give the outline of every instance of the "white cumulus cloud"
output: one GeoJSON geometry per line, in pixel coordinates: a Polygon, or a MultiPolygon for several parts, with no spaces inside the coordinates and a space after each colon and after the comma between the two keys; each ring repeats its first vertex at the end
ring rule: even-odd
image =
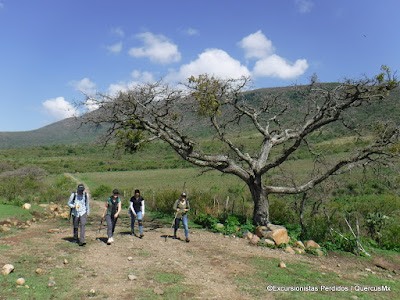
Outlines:
{"type": "Polygon", "coordinates": [[[136,86],[140,84],[147,83],[151,83],[155,81],[154,78],[153,74],[149,72],[143,72],[138,70],[134,70],[131,74],[133,80],[129,81],[121,81],[117,83],[110,84],[108,89],[108,93],[113,96],[117,95],[120,92],[124,92],[130,89],[132,89],[136,86]]]}
{"type": "Polygon", "coordinates": [[[167,81],[186,81],[186,79],[192,76],[197,76],[206,73],[213,76],[221,78],[238,78],[242,76],[250,76],[250,73],[248,69],[240,63],[240,61],[233,59],[229,54],[222,50],[218,49],[208,49],[199,55],[197,59],[187,64],[181,66],[178,72],[172,72],[166,77],[167,81]]]}
{"type": "Polygon", "coordinates": [[[274,54],[266,58],[257,61],[254,67],[253,72],[254,76],[269,77],[275,77],[283,79],[290,79],[295,78],[301,75],[306,71],[308,67],[308,62],[304,59],[299,59],[292,65],[283,58],[279,56],[274,54]]]}
{"type": "Polygon", "coordinates": [[[45,112],[53,117],[54,119],[59,120],[67,118],[78,115],[78,110],[70,103],[63,98],[65,97],[56,97],[58,98],[49,99],[43,102],[42,105],[44,109],[45,112]]]}
{"type": "Polygon", "coordinates": [[[138,35],[136,37],[143,41],[144,45],[143,47],[133,48],[129,49],[129,54],[134,57],[139,58],[143,57],[148,58],[151,62],[156,63],[166,64],[180,61],[181,57],[181,53],[179,51],[177,46],[166,37],[162,35],[156,35],[150,32],[146,32],[138,35]]]}
{"type": "Polygon", "coordinates": [[[78,91],[86,95],[90,95],[89,96],[96,94],[96,88],[95,90],[96,83],[92,82],[89,78],[86,77],[78,81],[71,81],[70,84],[72,86],[78,91]]]}
{"type": "Polygon", "coordinates": [[[117,54],[121,52],[122,50],[122,44],[123,46],[122,42],[120,42],[115,44],[114,44],[106,47],[109,52],[112,53],[117,54]]]}
{"type": "Polygon", "coordinates": [[[306,59],[298,59],[295,63],[291,63],[286,59],[280,56],[275,53],[275,48],[270,40],[260,30],[247,36],[240,41],[239,46],[243,48],[245,52],[246,59],[253,58],[257,59],[251,74],[255,77],[273,77],[283,79],[293,79],[303,74],[308,68],[308,64],[306,59]]]}
{"type": "Polygon", "coordinates": [[[248,58],[258,58],[258,59],[267,57],[269,55],[273,54],[274,48],[271,41],[263,34],[261,30],[260,30],[255,33],[251,34],[244,38],[239,42],[239,46],[243,48],[245,52],[245,57],[248,58]]]}

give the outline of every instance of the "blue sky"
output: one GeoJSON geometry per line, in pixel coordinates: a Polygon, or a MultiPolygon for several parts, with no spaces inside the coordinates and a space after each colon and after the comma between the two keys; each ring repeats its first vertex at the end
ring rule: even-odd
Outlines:
{"type": "Polygon", "coordinates": [[[0,102],[1,106],[0,131],[22,131],[36,129],[81,112],[76,110],[73,104],[84,99],[83,93],[90,95],[97,91],[112,94],[119,90],[124,90],[137,83],[157,80],[163,78],[172,84],[183,81],[191,75],[206,73],[221,77],[251,76],[254,88],[281,86],[307,83],[314,72],[322,82],[340,81],[346,78],[359,78],[364,74],[371,76],[378,73],[381,65],[386,64],[394,70],[400,70],[400,41],[398,31],[400,27],[400,1],[396,0],[280,0],[201,0],[137,0],[0,0],[0,102]]]}

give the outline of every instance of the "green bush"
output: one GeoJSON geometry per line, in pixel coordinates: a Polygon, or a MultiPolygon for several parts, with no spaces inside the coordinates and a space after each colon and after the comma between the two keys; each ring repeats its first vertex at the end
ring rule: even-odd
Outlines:
{"type": "Polygon", "coordinates": [[[111,196],[112,188],[110,186],[102,184],[93,191],[92,196],[98,198],[103,198],[110,194],[111,196]]]}
{"type": "Polygon", "coordinates": [[[333,240],[322,243],[323,246],[328,250],[339,250],[352,253],[356,253],[357,248],[357,244],[356,240],[352,234],[349,234],[345,233],[341,235],[335,232],[334,231],[332,235],[332,239],[333,240]]]}
{"type": "Polygon", "coordinates": [[[212,217],[208,214],[201,213],[196,216],[195,216],[193,220],[195,223],[200,225],[204,227],[202,228],[206,228],[210,229],[215,227],[214,226],[218,223],[218,219],[212,217]]]}

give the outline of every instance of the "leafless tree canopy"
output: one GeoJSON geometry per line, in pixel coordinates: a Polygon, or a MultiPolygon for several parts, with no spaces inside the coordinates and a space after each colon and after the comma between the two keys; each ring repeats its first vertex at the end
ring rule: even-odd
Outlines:
{"type": "Polygon", "coordinates": [[[186,161],[198,166],[211,168],[238,176],[248,185],[255,203],[254,214],[254,223],[265,224],[269,222],[268,194],[275,193],[293,194],[306,192],[329,177],[346,172],[357,166],[363,166],[373,163],[387,163],[396,153],[389,148],[398,142],[398,128],[388,120],[377,128],[374,137],[363,138],[363,146],[335,160],[322,160],[323,154],[314,153],[315,164],[307,176],[289,180],[290,176],[282,176],[286,180],[271,180],[271,174],[284,174],[291,172],[285,165],[300,148],[313,152],[309,137],[314,134],[333,124],[339,124],[350,130],[357,130],[357,125],[350,119],[353,111],[375,102],[383,101],[390,91],[398,86],[398,81],[393,77],[388,69],[384,68],[383,73],[371,79],[367,78],[356,81],[349,80],[331,87],[319,84],[315,80],[308,86],[290,88],[284,93],[272,90],[268,93],[252,91],[246,91],[250,78],[223,80],[204,75],[190,78],[183,88],[173,88],[161,81],[142,85],[113,97],[101,94],[97,99],[88,99],[100,106],[96,112],[87,116],[87,121],[95,124],[106,123],[111,124],[108,134],[109,138],[116,136],[125,141],[125,146],[135,150],[141,143],[156,139],[160,139],[168,144],[186,161]],[[201,143],[193,136],[193,128],[205,127],[214,132],[215,139],[225,146],[226,150],[215,153],[203,149],[201,143]],[[251,149],[240,139],[236,138],[238,130],[252,130],[256,129],[260,143],[257,150],[251,149]]]}

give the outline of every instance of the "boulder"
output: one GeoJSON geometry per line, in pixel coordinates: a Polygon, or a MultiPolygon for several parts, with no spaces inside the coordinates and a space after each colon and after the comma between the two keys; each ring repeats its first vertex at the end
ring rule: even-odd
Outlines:
{"type": "Polygon", "coordinates": [[[35,273],[39,274],[40,275],[44,274],[44,272],[41,268],[37,268],[35,271],[35,273]]]}
{"type": "Polygon", "coordinates": [[[64,219],[68,219],[69,217],[69,212],[64,212],[60,214],[60,218],[61,217],[64,219]]]}
{"type": "Polygon", "coordinates": [[[19,285],[24,285],[25,283],[25,279],[23,278],[18,278],[16,282],[18,286],[19,285]]]}
{"type": "Polygon", "coordinates": [[[249,243],[253,245],[257,245],[260,240],[260,239],[257,235],[253,235],[253,236],[249,241],[249,243]]]}
{"type": "Polygon", "coordinates": [[[291,254],[295,254],[296,253],[293,249],[292,247],[288,246],[284,249],[285,252],[291,254]]]}
{"type": "Polygon", "coordinates": [[[320,245],[318,245],[315,241],[311,240],[307,240],[309,241],[306,241],[304,245],[305,245],[305,248],[310,248],[319,249],[321,248],[320,245]]]}
{"type": "Polygon", "coordinates": [[[7,264],[3,266],[2,269],[2,273],[3,275],[7,275],[9,274],[15,269],[13,265],[9,264],[7,264]]]}
{"type": "Polygon", "coordinates": [[[296,241],[293,246],[300,249],[305,249],[305,248],[304,244],[300,241],[296,241]]]}
{"type": "Polygon", "coordinates": [[[137,280],[137,276],[135,275],[128,275],[128,278],[130,281],[137,280]]]}
{"type": "Polygon", "coordinates": [[[286,268],[286,264],[285,263],[281,261],[278,266],[281,268],[286,268]]]}
{"type": "Polygon", "coordinates": [[[25,205],[24,203],[22,207],[27,210],[29,210],[31,208],[31,204],[27,203],[25,203],[25,205]]]}
{"type": "Polygon", "coordinates": [[[301,248],[293,247],[293,249],[296,253],[301,254],[305,253],[305,249],[301,248]]]}
{"type": "Polygon", "coordinates": [[[267,238],[268,239],[264,239],[263,242],[269,246],[274,246],[275,244],[276,243],[272,240],[267,238]]]}
{"type": "Polygon", "coordinates": [[[253,234],[251,232],[247,231],[246,231],[242,234],[242,238],[250,240],[253,236],[253,234]]]}
{"type": "Polygon", "coordinates": [[[160,288],[159,287],[155,287],[153,290],[154,293],[158,295],[164,295],[164,291],[160,288]]]}
{"type": "Polygon", "coordinates": [[[224,224],[220,223],[218,223],[214,226],[218,229],[220,229],[224,228],[224,224]]]}
{"type": "Polygon", "coordinates": [[[277,246],[281,245],[282,244],[287,244],[289,241],[289,237],[286,228],[282,226],[271,224],[266,225],[268,226],[258,226],[255,231],[255,234],[260,237],[267,238],[273,240],[277,246]]]}

